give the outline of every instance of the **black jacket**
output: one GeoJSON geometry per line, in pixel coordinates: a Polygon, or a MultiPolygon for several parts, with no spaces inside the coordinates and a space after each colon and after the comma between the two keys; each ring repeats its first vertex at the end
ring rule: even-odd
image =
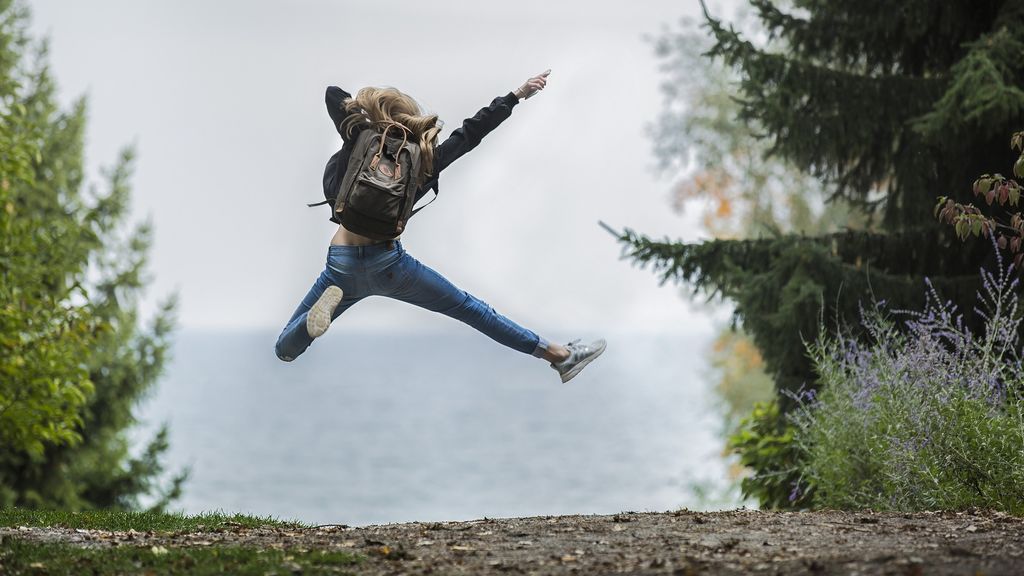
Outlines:
{"type": "MultiPolygon", "coordinates": [[[[465,119],[461,127],[455,130],[435,148],[432,175],[416,192],[417,201],[431,189],[438,193],[438,175],[459,157],[476,147],[485,136],[511,115],[512,109],[518,102],[518,98],[510,91],[508,94],[495,98],[490,105],[479,110],[473,117],[465,119]]],[[[359,128],[354,129],[351,138],[342,128],[342,123],[348,115],[342,103],[352,95],[336,86],[329,86],[326,91],[326,105],[330,116],[343,141],[343,147],[330,157],[325,168],[323,180],[325,197],[331,198],[335,197],[348,164],[351,149],[359,132],[359,128]]],[[[332,213],[331,221],[338,222],[336,216],[332,213]]]]}

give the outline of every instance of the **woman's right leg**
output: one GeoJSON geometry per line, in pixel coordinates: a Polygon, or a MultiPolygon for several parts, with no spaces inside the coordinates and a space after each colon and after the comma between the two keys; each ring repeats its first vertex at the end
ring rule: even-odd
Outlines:
{"type": "Polygon", "coordinates": [[[357,294],[354,285],[344,286],[349,283],[343,276],[341,277],[329,266],[322,272],[301,302],[278,337],[275,347],[275,352],[279,359],[289,362],[301,355],[311,344],[314,339],[308,332],[306,319],[310,310],[328,287],[333,285],[338,286],[343,290],[343,298],[333,312],[332,320],[364,297],[357,294]]]}

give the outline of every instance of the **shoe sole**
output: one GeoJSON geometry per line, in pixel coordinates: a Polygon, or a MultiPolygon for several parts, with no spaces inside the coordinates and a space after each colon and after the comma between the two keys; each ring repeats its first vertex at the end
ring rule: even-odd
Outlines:
{"type": "Polygon", "coordinates": [[[311,338],[317,338],[323,335],[330,326],[333,314],[343,297],[343,292],[340,287],[332,285],[327,288],[312,307],[307,314],[306,323],[307,332],[311,338]]]}
{"type": "Polygon", "coordinates": [[[593,354],[578,364],[571,370],[560,377],[563,383],[567,382],[577,375],[580,371],[596,358],[601,355],[608,345],[605,343],[593,354]]]}

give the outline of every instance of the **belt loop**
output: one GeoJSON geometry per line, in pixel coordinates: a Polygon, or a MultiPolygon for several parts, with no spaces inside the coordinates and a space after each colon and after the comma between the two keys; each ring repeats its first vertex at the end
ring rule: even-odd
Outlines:
{"type": "Polygon", "coordinates": [[[387,241],[387,248],[390,252],[391,251],[395,249],[395,242],[393,239],[387,241]]]}

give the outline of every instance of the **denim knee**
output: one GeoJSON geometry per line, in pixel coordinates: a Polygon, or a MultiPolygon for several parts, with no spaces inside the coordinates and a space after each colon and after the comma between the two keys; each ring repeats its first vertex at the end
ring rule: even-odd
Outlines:
{"type": "Polygon", "coordinates": [[[285,332],[283,332],[279,337],[274,347],[275,355],[281,360],[285,362],[290,362],[295,359],[295,355],[286,354],[283,348],[283,341],[285,332]]]}
{"type": "Polygon", "coordinates": [[[277,345],[275,345],[275,355],[281,360],[285,362],[290,362],[294,360],[294,357],[289,356],[282,354],[280,347],[277,345]]]}
{"type": "Polygon", "coordinates": [[[449,315],[461,321],[468,322],[475,318],[482,320],[495,317],[497,314],[491,306],[467,293],[461,303],[448,312],[449,315]]]}

